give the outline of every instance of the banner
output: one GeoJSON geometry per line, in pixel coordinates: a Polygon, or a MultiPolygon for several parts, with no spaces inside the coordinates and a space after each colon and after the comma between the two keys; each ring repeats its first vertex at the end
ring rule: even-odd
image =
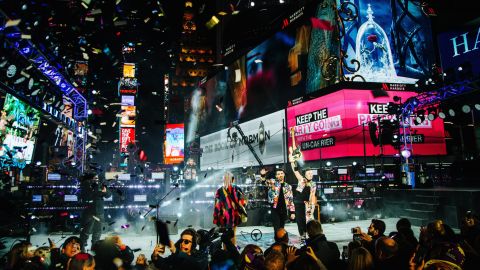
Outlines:
{"type": "Polygon", "coordinates": [[[120,128],[120,152],[124,153],[127,152],[127,148],[130,143],[135,143],[135,129],[133,128],[120,128]]]}
{"type": "Polygon", "coordinates": [[[120,126],[123,127],[135,127],[136,107],[134,106],[121,106],[121,119],[120,126]]]}
{"type": "Polygon", "coordinates": [[[166,124],[166,137],[164,151],[164,164],[174,164],[181,163],[184,159],[184,123],[180,124],[166,124]]]}
{"type": "MultiPolygon", "coordinates": [[[[393,102],[393,97],[398,96],[403,101],[417,94],[413,92],[388,91],[388,96],[375,98],[371,90],[361,90],[345,89],[287,108],[287,128],[295,127],[295,140],[297,147],[300,147],[305,161],[354,156],[363,156],[364,150],[364,136],[367,157],[381,154],[380,146],[374,146],[370,138],[368,122],[378,122],[378,118],[385,119],[395,118],[395,116],[387,114],[388,102],[393,102]]],[[[446,155],[443,120],[439,118],[429,122],[425,114],[425,122],[415,125],[412,120],[411,134],[407,136],[407,141],[413,142],[413,155],[446,155]]],[[[384,156],[399,154],[399,150],[390,145],[384,145],[384,156]]],[[[289,135],[288,146],[293,144],[289,135]]],[[[400,141],[403,137],[403,133],[401,128],[400,141]]]]}
{"type": "Polygon", "coordinates": [[[242,138],[240,134],[236,128],[226,129],[204,136],[200,138],[200,146],[202,150],[202,154],[200,160],[200,169],[205,170],[209,168],[216,169],[224,169],[237,168],[245,166],[257,166],[258,164],[245,142],[249,142],[264,165],[270,164],[285,163],[284,128],[285,116],[284,109],[274,113],[240,124],[239,125],[245,136],[242,138]]]}

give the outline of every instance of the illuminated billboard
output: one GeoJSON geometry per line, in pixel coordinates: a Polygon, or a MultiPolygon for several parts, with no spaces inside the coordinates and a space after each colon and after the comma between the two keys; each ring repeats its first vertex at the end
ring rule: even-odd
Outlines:
{"type": "Polygon", "coordinates": [[[379,0],[375,1],[359,0],[353,1],[337,0],[337,6],[348,2],[357,6],[358,16],[355,20],[344,21],[346,32],[342,39],[342,48],[351,59],[359,60],[359,70],[350,76],[359,75],[364,77],[367,82],[414,83],[428,74],[434,61],[434,52],[430,20],[422,11],[422,6],[412,1],[401,1],[379,0]]]}
{"type": "Polygon", "coordinates": [[[36,138],[38,132],[40,120],[40,115],[39,111],[33,108],[26,103],[7,93],[0,119],[0,155],[12,157],[18,160],[23,160],[28,164],[30,163],[33,155],[36,138]]]}
{"type": "Polygon", "coordinates": [[[132,78],[126,77],[125,78],[121,78],[119,82],[119,91],[120,95],[136,95],[137,91],[138,83],[136,78],[132,78]]]}
{"type": "Polygon", "coordinates": [[[164,148],[164,164],[174,164],[181,163],[184,159],[184,123],[180,124],[166,124],[166,134],[165,139],[166,137],[164,148]]]}
{"type": "Polygon", "coordinates": [[[131,63],[125,63],[123,66],[123,77],[134,78],[135,76],[135,64],[131,63]]]}
{"type": "Polygon", "coordinates": [[[239,168],[245,166],[258,166],[257,161],[245,142],[248,141],[253,148],[263,164],[276,164],[285,162],[284,132],[283,134],[285,118],[284,109],[274,113],[240,124],[239,125],[245,136],[243,139],[236,128],[226,129],[204,136],[200,137],[200,146],[203,150],[200,160],[200,166],[201,170],[207,170],[208,168],[219,169],[239,168]]]}
{"type": "Polygon", "coordinates": [[[128,145],[132,143],[133,145],[135,142],[135,129],[133,128],[120,128],[120,153],[121,151],[123,153],[128,152],[127,149],[128,145]]]}
{"type": "MultiPolygon", "coordinates": [[[[345,89],[287,108],[287,128],[295,128],[295,143],[300,147],[305,161],[332,158],[336,158],[352,156],[363,156],[364,143],[364,133],[366,142],[365,146],[367,156],[377,156],[381,153],[380,146],[374,146],[369,135],[368,123],[374,121],[379,117],[388,119],[394,117],[387,114],[387,102],[393,102],[393,96],[399,96],[403,102],[416,94],[412,92],[389,91],[388,96],[380,97],[375,97],[370,90],[361,90],[345,89]]],[[[446,155],[443,120],[438,118],[432,121],[426,120],[418,125],[412,125],[411,136],[406,139],[413,141],[413,155],[446,155]]],[[[392,156],[398,154],[399,150],[390,145],[384,145],[383,154],[392,156]]],[[[288,146],[293,145],[290,135],[288,141],[288,146]]]]}
{"type": "Polygon", "coordinates": [[[135,127],[136,107],[134,106],[121,106],[121,117],[120,126],[123,127],[135,127]]]}

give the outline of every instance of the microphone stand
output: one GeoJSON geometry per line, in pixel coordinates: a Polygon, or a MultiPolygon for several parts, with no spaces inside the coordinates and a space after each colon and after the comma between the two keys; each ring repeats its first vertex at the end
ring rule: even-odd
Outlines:
{"type": "MultiPolygon", "coordinates": [[[[159,220],[159,211],[160,203],[171,193],[180,186],[179,185],[178,183],[175,183],[173,188],[166,194],[161,198],[159,199],[155,205],[150,205],[150,210],[145,213],[144,216],[145,217],[154,209],[156,208],[157,209],[156,214],[156,222],[160,221],[159,220]]],[[[157,243],[159,243],[159,236],[157,231],[157,243]]]]}

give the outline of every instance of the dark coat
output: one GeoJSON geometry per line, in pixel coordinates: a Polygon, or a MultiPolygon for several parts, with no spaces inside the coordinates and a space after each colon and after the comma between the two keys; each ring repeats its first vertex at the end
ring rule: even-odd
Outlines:
{"type": "Polygon", "coordinates": [[[327,241],[325,235],[321,234],[311,238],[307,239],[306,244],[301,250],[306,252],[306,248],[310,246],[316,255],[328,269],[339,269],[341,261],[340,260],[340,252],[336,243],[327,241]]]}

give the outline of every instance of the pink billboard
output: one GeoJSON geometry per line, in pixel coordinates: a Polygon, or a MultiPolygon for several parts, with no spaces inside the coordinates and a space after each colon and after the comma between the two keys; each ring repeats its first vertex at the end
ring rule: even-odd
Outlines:
{"type": "MultiPolygon", "coordinates": [[[[374,146],[369,135],[368,123],[379,117],[383,119],[395,117],[387,114],[387,102],[393,102],[394,95],[400,97],[402,102],[417,94],[412,92],[388,91],[388,96],[374,97],[371,90],[361,90],[345,89],[321,97],[292,106],[287,108],[287,123],[288,129],[294,126],[296,146],[300,148],[305,161],[333,158],[363,156],[364,150],[364,135],[367,156],[378,156],[381,152],[380,146],[374,146]]],[[[443,120],[438,118],[432,121],[426,120],[418,125],[413,125],[407,139],[413,143],[413,155],[446,155],[443,120]]],[[[399,150],[390,145],[384,145],[383,150],[384,156],[392,156],[398,154],[399,150]]],[[[292,146],[292,139],[289,131],[288,146],[292,146]]],[[[400,137],[403,137],[402,130],[400,137]]]]}

